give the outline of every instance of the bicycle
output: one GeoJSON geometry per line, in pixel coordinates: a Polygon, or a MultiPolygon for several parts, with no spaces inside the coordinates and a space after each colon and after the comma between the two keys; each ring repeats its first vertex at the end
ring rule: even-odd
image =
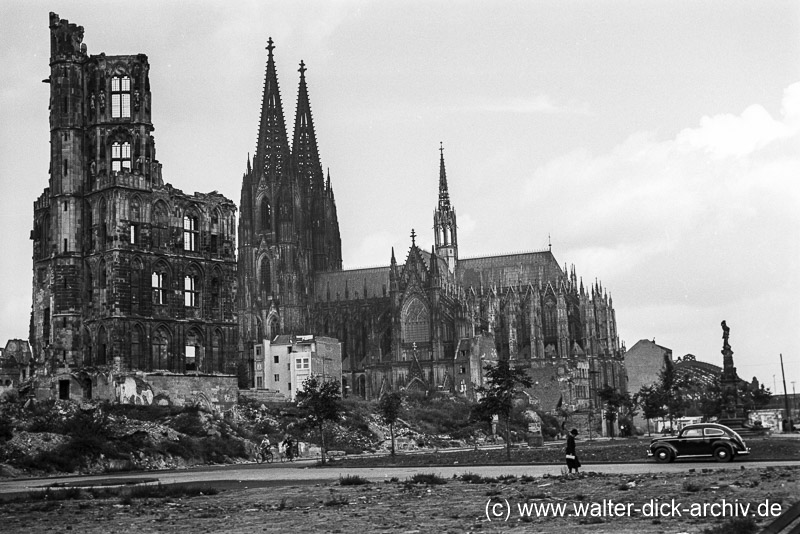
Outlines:
{"type": "Polygon", "coordinates": [[[264,462],[268,463],[272,463],[274,459],[274,456],[271,450],[267,449],[260,449],[255,455],[255,459],[258,464],[264,463],[264,462]]]}

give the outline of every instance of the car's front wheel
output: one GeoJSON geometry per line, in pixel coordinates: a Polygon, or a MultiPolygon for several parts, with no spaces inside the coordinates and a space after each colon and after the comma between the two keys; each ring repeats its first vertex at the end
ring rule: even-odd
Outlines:
{"type": "Polygon", "coordinates": [[[724,446],[721,446],[714,449],[713,454],[714,458],[719,462],[729,462],[733,459],[733,455],[728,447],[724,446]]]}
{"type": "Polygon", "coordinates": [[[673,458],[671,452],[666,448],[662,448],[655,449],[654,454],[655,458],[658,463],[667,463],[671,462],[673,458]]]}

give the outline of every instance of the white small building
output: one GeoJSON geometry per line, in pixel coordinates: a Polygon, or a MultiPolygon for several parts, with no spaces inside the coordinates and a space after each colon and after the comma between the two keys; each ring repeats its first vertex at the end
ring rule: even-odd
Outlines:
{"type": "Polygon", "coordinates": [[[321,376],[325,380],[338,380],[341,385],[342,374],[341,343],[335,338],[308,335],[299,336],[289,335],[278,335],[271,341],[266,339],[260,344],[254,346],[254,365],[255,389],[276,391],[284,395],[287,399],[294,400],[297,390],[302,388],[302,384],[311,374],[321,376]]]}

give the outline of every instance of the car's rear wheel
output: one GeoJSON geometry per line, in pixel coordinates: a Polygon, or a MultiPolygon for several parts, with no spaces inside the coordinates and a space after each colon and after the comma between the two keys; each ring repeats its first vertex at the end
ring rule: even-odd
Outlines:
{"type": "Polygon", "coordinates": [[[658,463],[667,463],[672,462],[673,458],[670,450],[662,447],[655,450],[654,453],[655,458],[658,463]]]}
{"type": "Polygon", "coordinates": [[[713,454],[714,458],[719,462],[729,462],[732,460],[733,456],[730,449],[724,446],[721,446],[714,449],[713,454]]]}

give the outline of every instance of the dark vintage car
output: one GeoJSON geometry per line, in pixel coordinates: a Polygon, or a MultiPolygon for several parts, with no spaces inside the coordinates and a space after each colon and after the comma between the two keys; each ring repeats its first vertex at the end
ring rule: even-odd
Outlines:
{"type": "Polygon", "coordinates": [[[662,463],[670,462],[676,459],[691,458],[714,458],[720,462],[727,462],[738,456],[749,455],[750,451],[738,433],[724,425],[712,423],[686,425],[677,435],[653,439],[647,451],[648,457],[655,457],[656,461],[662,463]]]}

